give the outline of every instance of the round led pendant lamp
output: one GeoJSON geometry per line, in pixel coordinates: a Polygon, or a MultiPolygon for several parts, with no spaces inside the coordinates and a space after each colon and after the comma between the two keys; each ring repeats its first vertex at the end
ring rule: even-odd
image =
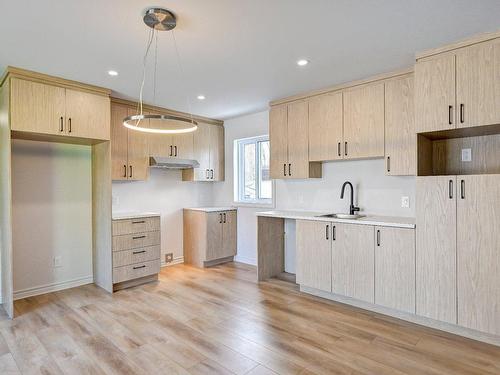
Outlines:
{"type": "MultiPolygon", "coordinates": [[[[144,15],[143,20],[146,25],[151,28],[147,43],[146,50],[143,60],[143,76],[140,88],[138,107],[138,114],[126,117],[123,121],[123,125],[129,129],[148,133],[171,134],[188,133],[197,130],[197,123],[193,118],[190,110],[190,119],[178,116],[161,114],[143,114],[143,93],[146,76],[146,62],[154,39],[155,41],[155,63],[153,93],[153,102],[155,101],[156,93],[157,48],[157,31],[172,31],[172,35],[176,52],[178,64],[182,75],[183,73],[176,41],[173,31],[176,25],[176,18],[174,14],[167,9],[159,8],[149,8],[144,15]]],[[[187,97],[188,106],[190,107],[189,97],[187,97]]]]}

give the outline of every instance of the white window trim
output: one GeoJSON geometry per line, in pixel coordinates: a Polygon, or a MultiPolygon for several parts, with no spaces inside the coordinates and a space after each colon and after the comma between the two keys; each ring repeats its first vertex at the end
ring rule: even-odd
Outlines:
{"type": "MultiPolygon", "coordinates": [[[[270,199],[240,200],[240,196],[241,190],[244,185],[244,175],[240,171],[244,170],[244,161],[239,159],[240,151],[246,144],[251,144],[269,140],[269,136],[267,135],[258,136],[239,139],[234,141],[234,149],[233,153],[234,157],[233,163],[234,169],[234,205],[242,207],[269,208],[274,208],[275,186],[274,180],[271,180],[272,186],[272,198],[270,199]]],[[[258,160],[261,151],[257,149],[255,153],[256,161],[256,166],[260,164],[258,160]]],[[[259,191],[259,178],[256,179],[256,191],[259,191]]]]}

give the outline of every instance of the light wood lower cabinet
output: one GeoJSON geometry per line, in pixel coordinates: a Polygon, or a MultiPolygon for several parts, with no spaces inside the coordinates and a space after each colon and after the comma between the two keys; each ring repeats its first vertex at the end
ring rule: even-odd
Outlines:
{"type": "Polygon", "coordinates": [[[416,184],[416,226],[417,230],[416,243],[416,314],[449,323],[457,323],[456,309],[457,305],[456,294],[457,277],[456,270],[456,190],[456,176],[430,176],[428,177],[417,177],[416,184]]]}
{"type": "Polygon", "coordinates": [[[415,230],[403,228],[381,227],[375,227],[375,304],[410,313],[415,313],[415,230]]]}
{"type": "Polygon", "coordinates": [[[458,325],[493,334],[500,335],[500,175],[470,175],[466,176],[457,176],[457,259],[458,325]]]}
{"type": "Polygon", "coordinates": [[[296,281],[298,284],[324,291],[331,292],[332,288],[332,247],[331,232],[332,224],[327,222],[319,221],[297,220],[296,223],[296,281]]]}
{"type": "Polygon", "coordinates": [[[369,302],[374,303],[374,290],[375,286],[374,271],[374,227],[367,225],[345,224],[333,223],[334,235],[332,238],[333,243],[332,250],[332,292],[341,295],[369,302]]]}
{"type": "Polygon", "coordinates": [[[183,219],[184,225],[183,237],[184,255],[184,262],[195,265],[199,267],[204,267],[224,262],[231,261],[236,254],[237,250],[237,210],[229,210],[209,212],[189,209],[184,209],[183,219]]]}
{"type": "Polygon", "coordinates": [[[112,225],[112,245],[113,285],[113,290],[119,289],[140,283],[151,281],[153,276],[159,273],[161,264],[160,255],[161,254],[160,217],[156,216],[143,217],[139,217],[113,220],[112,225]]]}

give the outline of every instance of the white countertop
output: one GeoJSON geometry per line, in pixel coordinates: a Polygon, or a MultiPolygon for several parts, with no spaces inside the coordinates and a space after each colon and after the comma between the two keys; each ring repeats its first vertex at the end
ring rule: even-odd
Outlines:
{"type": "Polygon", "coordinates": [[[186,210],[200,211],[205,212],[209,212],[228,211],[237,210],[237,208],[235,207],[198,207],[194,208],[183,208],[186,210]]]}
{"type": "Polygon", "coordinates": [[[133,211],[129,211],[127,212],[113,212],[112,215],[112,219],[115,220],[128,219],[141,218],[148,217],[161,216],[159,213],[155,212],[149,212],[133,211]]]}
{"type": "Polygon", "coordinates": [[[257,216],[282,218],[300,220],[310,220],[330,222],[348,223],[366,225],[383,226],[404,228],[408,228],[412,229],[415,228],[415,218],[405,217],[395,217],[383,216],[367,215],[358,219],[342,219],[327,217],[317,217],[320,215],[329,214],[324,212],[276,210],[271,211],[257,212],[257,216]]]}

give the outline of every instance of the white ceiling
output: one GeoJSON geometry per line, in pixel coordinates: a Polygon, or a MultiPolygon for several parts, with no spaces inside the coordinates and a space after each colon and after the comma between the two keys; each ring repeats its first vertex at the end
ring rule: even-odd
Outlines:
{"type": "MultiPolygon", "coordinates": [[[[144,9],[152,5],[166,6],[178,15],[178,26],[175,30],[185,73],[183,80],[176,62],[171,35],[164,33],[159,34],[158,88],[156,104],[177,110],[188,111],[186,96],[190,97],[193,113],[224,119],[264,109],[270,100],[409,66],[413,63],[415,52],[457,40],[479,32],[494,31],[500,28],[500,0],[232,0],[173,0],[169,1],[113,0],[0,0],[0,70],[11,65],[110,88],[120,97],[137,99],[141,74],[142,58],[149,29],[143,24],[141,15],[144,9]],[[299,68],[295,63],[298,58],[308,58],[311,62],[306,68],[299,68]],[[106,72],[111,69],[119,71],[119,77],[110,77],[106,72]],[[196,99],[197,94],[205,94],[207,99],[201,102],[196,99]]],[[[145,101],[152,102],[151,74],[145,93],[145,101]]]]}

